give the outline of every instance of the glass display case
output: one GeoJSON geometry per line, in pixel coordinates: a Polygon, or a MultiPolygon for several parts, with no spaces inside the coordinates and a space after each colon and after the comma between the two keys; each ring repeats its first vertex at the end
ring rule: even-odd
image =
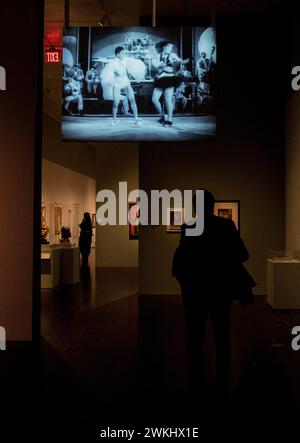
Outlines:
{"type": "Polygon", "coordinates": [[[267,300],[274,309],[300,309],[300,251],[280,250],[270,250],[268,255],[267,264],[267,300]]]}
{"type": "Polygon", "coordinates": [[[286,250],[269,250],[268,257],[269,259],[277,262],[281,262],[300,261],[300,251],[286,250]]]}

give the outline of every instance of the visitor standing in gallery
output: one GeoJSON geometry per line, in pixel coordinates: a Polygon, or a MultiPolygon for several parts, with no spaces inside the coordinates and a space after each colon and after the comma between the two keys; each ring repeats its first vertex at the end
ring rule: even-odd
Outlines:
{"type": "MultiPolygon", "coordinates": [[[[209,191],[204,190],[204,233],[199,236],[186,236],[187,225],[183,225],[180,243],[174,254],[172,274],[179,281],[181,288],[186,318],[187,334],[189,381],[190,390],[192,394],[200,394],[205,392],[203,348],[207,320],[209,316],[212,323],[216,348],[216,394],[224,398],[228,392],[230,377],[231,349],[231,324],[230,317],[232,300],[236,298],[244,305],[253,303],[252,287],[256,284],[241,263],[249,259],[249,254],[233,221],[214,215],[214,197],[209,191]]],[[[196,208],[196,201],[194,197],[194,208],[196,208]]]]}
{"type": "Polygon", "coordinates": [[[88,258],[90,254],[91,244],[93,234],[92,231],[92,223],[90,214],[87,212],[85,212],[83,218],[83,219],[79,226],[80,228],[79,246],[81,255],[82,255],[82,266],[87,266],[88,264],[88,258]]]}

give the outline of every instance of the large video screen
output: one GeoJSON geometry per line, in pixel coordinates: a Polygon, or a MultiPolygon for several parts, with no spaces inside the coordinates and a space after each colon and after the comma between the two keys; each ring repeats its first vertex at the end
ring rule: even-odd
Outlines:
{"type": "Polygon", "coordinates": [[[211,27],[202,27],[172,27],[164,28],[142,27],[109,28],[105,27],[93,28],[65,28],[63,40],[62,104],[62,138],[66,141],[191,141],[208,140],[216,136],[216,74],[217,58],[215,29],[211,27]]]}

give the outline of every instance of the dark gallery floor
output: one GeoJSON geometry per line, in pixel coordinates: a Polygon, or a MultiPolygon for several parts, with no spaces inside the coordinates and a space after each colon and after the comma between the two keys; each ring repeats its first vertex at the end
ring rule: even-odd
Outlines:
{"type": "Polygon", "coordinates": [[[252,432],[256,435],[276,433],[292,431],[297,410],[294,400],[300,393],[300,360],[297,352],[291,352],[291,328],[300,323],[300,311],[274,312],[262,296],[257,297],[255,305],[243,310],[235,303],[232,315],[232,338],[233,342],[232,381],[230,397],[225,403],[217,404],[211,388],[213,377],[212,366],[213,358],[211,329],[207,331],[206,353],[207,357],[207,396],[191,403],[187,394],[185,331],[180,296],[137,296],[137,269],[96,269],[91,267],[90,271],[83,272],[81,285],[42,291],[42,335],[41,354],[31,351],[24,345],[23,351],[6,353],[1,362],[4,375],[2,394],[9,426],[19,416],[20,427],[10,427],[11,434],[18,431],[24,435],[37,433],[45,441],[64,436],[64,441],[68,442],[83,434],[81,442],[98,441],[99,430],[107,426],[129,427],[162,425],[167,426],[200,426],[200,433],[229,435],[246,436],[252,432]]]}
{"type": "Polygon", "coordinates": [[[216,129],[216,121],[215,117],[209,116],[175,116],[173,122],[173,127],[164,127],[157,122],[159,116],[141,116],[140,125],[135,125],[134,117],[120,117],[116,126],[112,126],[112,120],[111,116],[86,116],[82,117],[78,116],[64,116],[62,119],[62,136],[64,140],[99,141],[103,140],[110,141],[177,141],[208,140],[215,137],[216,129]]]}

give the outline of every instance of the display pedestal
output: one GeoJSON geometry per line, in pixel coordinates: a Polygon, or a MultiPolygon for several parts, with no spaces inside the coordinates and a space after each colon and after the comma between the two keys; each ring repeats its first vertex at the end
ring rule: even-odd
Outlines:
{"type": "Polygon", "coordinates": [[[267,264],[267,300],[274,309],[300,309],[300,260],[294,259],[287,260],[285,259],[268,259],[267,264]]]}
{"type": "Polygon", "coordinates": [[[42,245],[41,254],[41,288],[53,288],[62,285],[72,285],[80,282],[80,259],[79,248],[71,245],[42,245]]]}

